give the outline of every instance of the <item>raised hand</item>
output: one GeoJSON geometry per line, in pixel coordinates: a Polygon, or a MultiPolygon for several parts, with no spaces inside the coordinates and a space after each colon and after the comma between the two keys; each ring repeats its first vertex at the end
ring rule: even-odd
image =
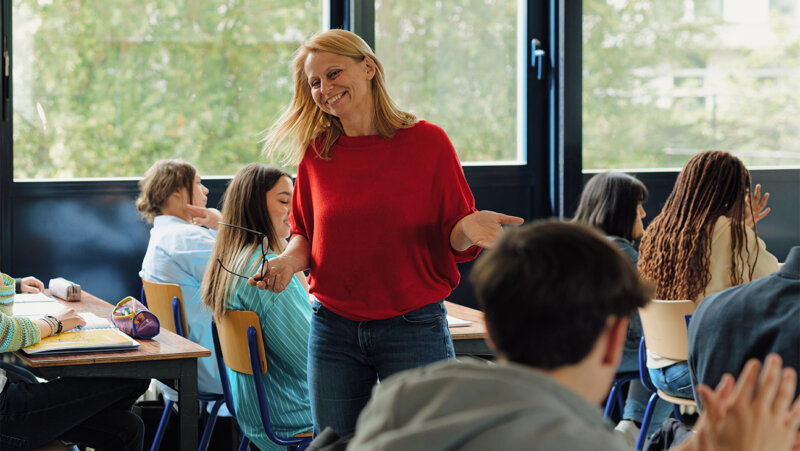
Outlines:
{"type": "Polygon", "coordinates": [[[746,194],[745,201],[745,224],[750,227],[752,227],[759,221],[765,217],[772,210],[766,206],[770,195],[769,193],[765,193],[763,197],[761,195],[761,185],[757,184],[751,198],[750,193],[746,194]]]}
{"type": "Polygon", "coordinates": [[[471,214],[461,219],[456,225],[451,233],[451,246],[457,251],[463,251],[474,245],[486,248],[491,247],[502,231],[502,225],[522,225],[524,221],[521,217],[510,216],[487,210],[483,210],[471,214]]]}
{"type": "Polygon", "coordinates": [[[21,280],[20,289],[22,293],[36,293],[43,292],[45,288],[42,282],[36,278],[32,276],[28,276],[21,280]]]}
{"type": "Polygon", "coordinates": [[[192,218],[192,224],[199,225],[212,229],[218,229],[218,223],[223,218],[219,210],[212,208],[199,207],[190,204],[186,204],[186,210],[192,218]]]}
{"type": "Polygon", "coordinates": [[[739,381],[734,387],[733,376],[724,375],[715,391],[704,385],[698,385],[696,389],[704,408],[698,428],[698,439],[701,449],[712,449],[716,451],[765,449],[774,450],[791,450],[795,443],[800,422],[800,398],[794,400],[797,375],[793,368],[782,368],[781,358],[775,354],[770,354],[766,359],[759,380],[759,371],[762,365],[756,360],[748,361],[739,377],[739,381]]]}

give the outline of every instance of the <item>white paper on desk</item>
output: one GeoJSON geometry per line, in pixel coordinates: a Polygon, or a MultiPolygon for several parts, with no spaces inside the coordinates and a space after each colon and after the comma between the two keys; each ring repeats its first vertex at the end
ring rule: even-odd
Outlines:
{"type": "MultiPolygon", "coordinates": [[[[94,313],[88,312],[82,312],[77,314],[82,317],[86,321],[86,325],[81,328],[84,330],[101,329],[110,328],[114,327],[108,319],[100,317],[94,313]]],[[[76,329],[72,329],[73,331],[76,329]]]]}
{"type": "Polygon", "coordinates": [[[25,293],[15,294],[14,301],[15,304],[19,303],[38,302],[47,302],[54,303],[57,301],[53,298],[48,296],[43,293],[39,292],[40,293],[25,293]]]}
{"type": "Polygon", "coordinates": [[[448,327],[464,327],[469,326],[473,323],[471,321],[465,320],[449,315],[447,315],[447,319],[448,327]]]}
{"type": "Polygon", "coordinates": [[[19,304],[15,302],[13,308],[14,316],[36,317],[40,317],[46,314],[54,315],[66,308],[57,302],[28,302],[19,304]]]}

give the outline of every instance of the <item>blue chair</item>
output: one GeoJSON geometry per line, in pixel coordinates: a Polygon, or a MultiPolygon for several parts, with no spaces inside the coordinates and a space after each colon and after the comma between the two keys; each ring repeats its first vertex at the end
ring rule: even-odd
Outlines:
{"type": "Polygon", "coordinates": [[[684,361],[688,359],[688,336],[687,332],[688,322],[696,306],[694,302],[689,300],[669,301],[653,300],[647,306],[639,309],[643,330],[643,336],[640,342],[639,357],[640,378],[644,387],[653,393],[650,397],[646,408],[636,446],[637,451],[642,450],[646,439],[656,402],[659,398],[673,404],[674,414],[677,419],[685,423],[680,410],[680,405],[697,407],[694,399],[682,398],[669,395],[658,389],[653,385],[647,366],[646,344],[657,354],[678,361],[684,361]]]}
{"type": "Polygon", "coordinates": [[[604,416],[607,419],[611,419],[615,407],[619,409],[619,412],[623,412],[625,400],[622,395],[622,386],[627,383],[634,380],[638,380],[640,376],[638,371],[632,371],[630,372],[624,372],[616,374],[605,405],[604,416]]]}
{"type": "MultiPolygon", "coordinates": [[[[267,371],[267,364],[264,343],[262,339],[260,323],[257,313],[250,311],[235,311],[229,310],[226,314],[212,322],[212,335],[225,399],[230,411],[234,415],[230,383],[227,372],[227,368],[240,373],[251,374],[258,401],[263,428],[270,440],[279,445],[296,450],[304,450],[310,443],[312,439],[312,431],[303,433],[290,437],[281,437],[275,434],[271,424],[268,401],[263,383],[263,376],[267,371]]],[[[246,436],[239,447],[240,451],[246,447],[246,436]]]]}
{"type": "MultiPolygon", "coordinates": [[[[182,293],[179,285],[153,282],[142,279],[142,301],[159,319],[161,326],[185,338],[188,331],[182,300],[182,293]]],[[[201,410],[206,410],[208,403],[213,403],[197,450],[203,451],[207,449],[220,409],[225,401],[223,395],[199,392],[198,399],[201,403],[201,410]]],[[[160,383],[165,400],[165,407],[151,447],[151,451],[159,450],[172,410],[173,405],[177,402],[177,394],[170,388],[160,383]]]]}

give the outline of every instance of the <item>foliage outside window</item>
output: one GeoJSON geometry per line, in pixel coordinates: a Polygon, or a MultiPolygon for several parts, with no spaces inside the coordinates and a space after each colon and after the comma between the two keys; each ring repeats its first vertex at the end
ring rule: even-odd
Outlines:
{"type": "Polygon", "coordinates": [[[206,0],[152,0],[145,2],[126,0],[14,0],[12,11],[13,38],[14,178],[61,178],[139,176],[158,158],[181,157],[194,163],[203,175],[232,174],[242,165],[260,159],[260,135],[291,99],[293,88],[289,63],[292,53],[305,38],[322,29],[322,0],[235,0],[223,2],[206,0]]]}
{"type": "Polygon", "coordinates": [[[522,11],[517,0],[466,0],[453,2],[418,0],[375,0],[375,52],[385,67],[390,93],[401,108],[441,127],[447,132],[457,151],[462,162],[505,161],[522,161],[523,155],[518,138],[518,110],[521,106],[518,84],[518,15],[522,11]]]}
{"type": "Polygon", "coordinates": [[[583,165],[584,169],[680,167],[692,154],[705,149],[720,149],[732,151],[749,166],[800,166],[800,8],[796,0],[699,0],[677,1],[643,0],[583,0],[583,165]]]}

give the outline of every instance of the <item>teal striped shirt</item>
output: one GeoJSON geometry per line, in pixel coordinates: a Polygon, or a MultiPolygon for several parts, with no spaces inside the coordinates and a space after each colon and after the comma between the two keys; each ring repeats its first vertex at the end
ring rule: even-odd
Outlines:
{"type": "MultiPolygon", "coordinates": [[[[258,314],[265,346],[268,372],[264,375],[264,386],[269,404],[269,410],[273,431],[280,436],[288,436],[312,430],[312,423],[307,378],[307,353],[311,311],[308,295],[295,275],[285,290],[279,294],[249,286],[246,280],[236,277],[233,281],[227,304],[228,310],[251,310],[258,314]]],[[[261,450],[281,450],[286,449],[270,441],[263,429],[252,375],[228,370],[237,420],[245,435],[261,450]]],[[[249,267],[256,268],[261,258],[260,251],[251,248],[242,252],[237,262],[249,261],[248,265],[233,265],[237,268],[249,267]]],[[[275,253],[267,257],[274,258],[275,253]]]]}

